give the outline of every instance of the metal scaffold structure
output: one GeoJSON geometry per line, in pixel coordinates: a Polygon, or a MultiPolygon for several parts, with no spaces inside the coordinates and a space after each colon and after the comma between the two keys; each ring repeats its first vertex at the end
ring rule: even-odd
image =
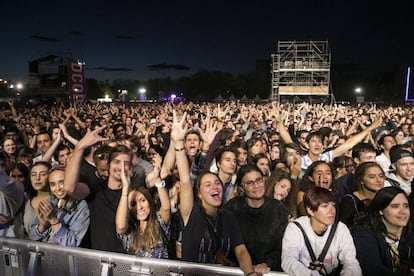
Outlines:
{"type": "Polygon", "coordinates": [[[281,97],[293,97],[297,100],[304,99],[312,99],[312,97],[329,98],[334,98],[330,93],[330,78],[331,56],[328,41],[309,41],[278,41],[277,53],[272,54],[272,69],[271,92],[270,101],[281,101],[281,97]]]}

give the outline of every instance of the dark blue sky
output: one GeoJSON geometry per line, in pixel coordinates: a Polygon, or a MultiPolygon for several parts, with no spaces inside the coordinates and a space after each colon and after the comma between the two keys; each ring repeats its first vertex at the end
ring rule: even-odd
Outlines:
{"type": "Polygon", "coordinates": [[[0,75],[9,79],[26,81],[28,77],[28,61],[55,52],[69,51],[86,62],[86,76],[101,79],[143,79],[164,76],[164,72],[148,71],[147,65],[165,62],[169,64],[181,64],[191,67],[189,72],[166,71],[165,75],[175,77],[182,74],[190,75],[200,69],[219,70],[234,73],[245,73],[254,70],[256,59],[269,59],[279,40],[329,40],[333,63],[357,63],[368,69],[396,69],[413,63],[412,34],[414,28],[412,10],[408,5],[408,1],[356,1],[314,0],[292,1],[238,1],[230,0],[180,1],[124,1],[77,1],[47,0],[37,1],[3,0],[0,7],[1,45],[0,75]],[[91,70],[95,67],[127,68],[133,71],[113,71],[91,70]],[[54,38],[55,42],[43,40],[32,36],[54,38]]]}

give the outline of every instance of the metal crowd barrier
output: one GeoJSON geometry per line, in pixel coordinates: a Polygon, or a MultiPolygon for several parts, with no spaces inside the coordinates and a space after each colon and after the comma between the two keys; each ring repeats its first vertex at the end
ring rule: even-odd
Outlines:
{"type": "MultiPolygon", "coordinates": [[[[141,275],[168,276],[195,275],[199,276],[210,275],[243,275],[242,271],[238,268],[213,265],[206,265],[194,263],[170,260],[149,258],[136,257],[131,255],[102,251],[80,248],[67,247],[32,241],[7,238],[0,237],[0,275],[10,276],[43,276],[52,275],[64,276],[68,275],[73,276],[91,276],[95,275],[106,276],[141,275]]],[[[271,272],[265,275],[286,275],[286,274],[278,272],[271,272]]]]}

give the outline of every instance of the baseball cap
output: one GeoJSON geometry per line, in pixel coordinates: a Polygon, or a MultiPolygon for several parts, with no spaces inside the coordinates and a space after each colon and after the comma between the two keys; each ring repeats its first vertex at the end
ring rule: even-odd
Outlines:
{"type": "Polygon", "coordinates": [[[414,155],[410,151],[402,149],[398,146],[394,146],[390,151],[390,155],[391,163],[395,163],[400,159],[406,157],[410,157],[414,158],[414,155]]]}

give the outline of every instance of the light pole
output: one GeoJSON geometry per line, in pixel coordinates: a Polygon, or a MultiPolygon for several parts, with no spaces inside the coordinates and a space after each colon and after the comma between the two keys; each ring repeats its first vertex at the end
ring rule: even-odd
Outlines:
{"type": "Polygon", "coordinates": [[[23,87],[22,83],[17,83],[16,86],[16,97],[18,102],[20,102],[21,91],[23,88],[23,87]]]}
{"type": "Polygon", "coordinates": [[[138,89],[138,91],[140,95],[139,98],[141,100],[146,100],[146,92],[147,92],[146,88],[142,87],[138,89]]]}
{"type": "Polygon", "coordinates": [[[354,90],[356,97],[356,103],[362,103],[364,102],[364,98],[362,95],[361,97],[363,90],[361,87],[356,87],[354,90]]]}

